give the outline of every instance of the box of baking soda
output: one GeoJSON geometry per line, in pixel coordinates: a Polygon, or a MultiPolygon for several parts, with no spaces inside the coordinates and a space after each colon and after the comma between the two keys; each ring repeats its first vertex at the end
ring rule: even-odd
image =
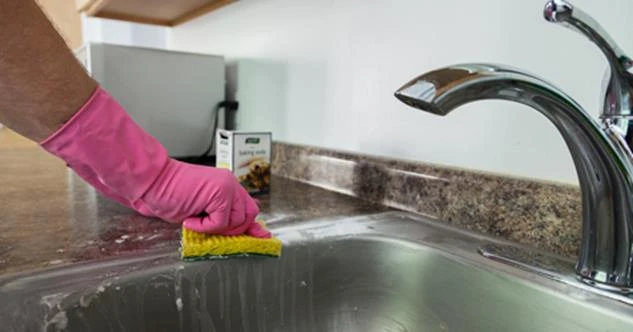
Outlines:
{"type": "Polygon", "coordinates": [[[216,167],[228,169],[234,174],[245,189],[251,194],[265,193],[269,191],[271,174],[271,165],[272,133],[268,132],[254,132],[240,131],[218,130],[216,140],[216,167]]]}

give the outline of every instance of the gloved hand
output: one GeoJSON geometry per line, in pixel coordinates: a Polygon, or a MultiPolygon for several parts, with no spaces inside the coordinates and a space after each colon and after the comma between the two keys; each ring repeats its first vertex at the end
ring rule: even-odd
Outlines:
{"type": "Polygon", "coordinates": [[[270,233],[254,221],[260,210],[232,173],[226,170],[187,164],[169,158],[163,146],[134,122],[118,103],[99,86],[82,108],[59,130],[40,144],[44,149],[62,159],[81,177],[105,195],[147,216],[154,216],[170,222],[183,223],[184,227],[199,232],[228,235],[247,234],[259,237],[269,237],[270,233]]]}

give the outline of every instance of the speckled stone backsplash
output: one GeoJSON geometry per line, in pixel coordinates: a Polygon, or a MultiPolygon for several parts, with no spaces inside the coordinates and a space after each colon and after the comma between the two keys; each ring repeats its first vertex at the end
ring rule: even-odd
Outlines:
{"type": "Polygon", "coordinates": [[[503,176],[416,162],[388,159],[277,142],[273,146],[273,174],[307,183],[389,206],[422,214],[462,228],[496,236],[567,256],[576,257],[581,234],[581,198],[579,187],[503,176]]]}

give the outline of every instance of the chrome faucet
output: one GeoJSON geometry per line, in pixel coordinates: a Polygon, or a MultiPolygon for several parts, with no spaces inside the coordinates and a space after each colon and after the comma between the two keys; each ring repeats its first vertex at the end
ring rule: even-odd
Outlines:
{"type": "Polygon", "coordinates": [[[511,67],[488,64],[460,64],[428,72],[410,81],[395,92],[397,98],[408,105],[438,115],[446,115],[456,108],[470,102],[489,99],[498,99],[516,102],[532,107],[553,122],[568,146],[576,168],[582,193],[583,221],[583,231],[576,271],[581,280],[600,288],[623,293],[630,293],[633,289],[633,155],[631,151],[633,140],[632,110],[633,106],[633,76],[628,71],[633,65],[633,61],[626,56],[599,24],[588,15],[567,1],[551,0],[545,5],[544,14],[547,21],[561,24],[586,36],[599,47],[608,60],[610,67],[603,85],[604,107],[599,121],[595,120],[575,101],[559,89],[538,77],[511,67]]]}

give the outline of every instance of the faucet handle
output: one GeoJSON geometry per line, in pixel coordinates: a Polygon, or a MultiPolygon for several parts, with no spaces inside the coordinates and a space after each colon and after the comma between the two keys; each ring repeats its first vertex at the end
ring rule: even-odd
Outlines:
{"type": "Polygon", "coordinates": [[[633,67],[633,60],[627,56],[600,24],[589,15],[566,0],[549,0],[546,4],[544,10],[544,16],[547,21],[559,24],[584,35],[597,45],[606,57],[609,64],[610,70],[603,85],[604,103],[601,118],[619,118],[632,116],[633,106],[633,75],[627,71],[633,67]]]}

